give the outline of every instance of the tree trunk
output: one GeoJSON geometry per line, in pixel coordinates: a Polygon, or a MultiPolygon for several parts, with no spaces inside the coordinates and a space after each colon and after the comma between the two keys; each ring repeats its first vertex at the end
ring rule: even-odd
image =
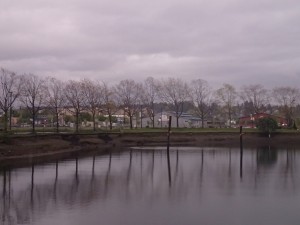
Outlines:
{"type": "Polygon", "coordinates": [[[155,125],[155,115],[153,115],[152,118],[152,126],[154,129],[155,125]]]}
{"type": "Polygon", "coordinates": [[[32,117],[32,133],[35,133],[35,110],[33,110],[32,117]]]}
{"type": "Polygon", "coordinates": [[[4,132],[6,133],[8,129],[8,110],[5,110],[4,113],[4,132]]]}
{"type": "Polygon", "coordinates": [[[179,116],[176,116],[177,129],[178,127],[179,129],[179,116]]]}
{"type": "Polygon", "coordinates": [[[59,121],[58,123],[59,119],[59,114],[57,111],[56,116],[56,132],[59,133],[59,121]]]}
{"type": "Polygon", "coordinates": [[[110,123],[109,127],[110,125],[110,130],[112,130],[112,116],[110,112],[108,113],[109,117],[109,125],[110,123]]]}
{"type": "Polygon", "coordinates": [[[130,117],[130,129],[133,129],[133,126],[132,115],[128,116],[130,117]]]}
{"type": "Polygon", "coordinates": [[[231,112],[229,112],[229,128],[231,128],[231,112]]]}
{"type": "Polygon", "coordinates": [[[204,128],[204,117],[202,113],[201,117],[202,129],[204,128]]]}
{"type": "Polygon", "coordinates": [[[92,113],[93,125],[93,130],[95,133],[96,129],[95,118],[95,112],[92,113]]]}
{"type": "Polygon", "coordinates": [[[76,128],[75,132],[78,133],[79,129],[79,112],[76,112],[76,128]]]}

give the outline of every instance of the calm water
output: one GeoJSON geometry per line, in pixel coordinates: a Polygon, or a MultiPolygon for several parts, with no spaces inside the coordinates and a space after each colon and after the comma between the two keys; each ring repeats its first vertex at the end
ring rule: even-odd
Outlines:
{"type": "Polygon", "coordinates": [[[171,168],[169,176],[166,151],[162,148],[133,149],[119,153],[63,161],[56,163],[2,171],[0,177],[1,196],[0,207],[1,224],[68,225],[92,225],[96,224],[111,225],[161,225],[182,225],[186,224],[221,225],[266,225],[299,224],[300,216],[300,149],[274,149],[273,148],[244,149],[241,162],[240,149],[218,148],[172,148],[170,156],[171,168]]]}

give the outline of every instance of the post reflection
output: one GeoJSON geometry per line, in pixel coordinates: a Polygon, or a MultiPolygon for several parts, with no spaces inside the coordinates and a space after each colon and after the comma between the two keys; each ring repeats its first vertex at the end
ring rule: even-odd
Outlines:
{"type": "Polygon", "coordinates": [[[56,160],[55,165],[55,176],[53,188],[53,199],[55,203],[57,199],[57,189],[58,173],[58,160],[56,160]]]}
{"type": "Polygon", "coordinates": [[[75,161],[76,165],[75,163],[76,166],[75,167],[75,177],[77,182],[79,182],[78,171],[78,156],[76,156],[75,161]]]}
{"type": "Polygon", "coordinates": [[[229,160],[228,173],[228,177],[231,177],[232,171],[232,166],[231,159],[232,161],[231,156],[231,147],[229,150],[229,160]]]}
{"type": "Polygon", "coordinates": [[[95,172],[95,165],[96,155],[93,156],[92,169],[92,178],[94,178],[95,172]]]}
{"type": "Polygon", "coordinates": [[[109,155],[109,161],[107,171],[105,177],[105,179],[104,192],[106,196],[109,190],[109,186],[110,174],[112,162],[112,153],[110,150],[109,155]]]}
{"type": "Polygon", "coordinates": [[[6,196],[6,168],[4,168],[3,173],[3,196],[6,196]]]}
{"type": "Polygon", "coordinates": [[[34,163],[32,163],[31,176],[31,192],[30,194],[31,198],[30,205],[32,209],[34,205],[34,200],[33,196],[34,192],[34,163]]]}
{"type": "Polygon", "coordinates": [[[179,150],[176,150],[176,163],[175,167],[174,182],[176,183],[178,179],[179,173],[178,175],[179,171],[179,150]]]}
{"type": "Polygon", "coordinates": [[[169,185],[171,188],[172,184],[172,179],[171,172],[171,168],[170,153],[168,148],[167,153],[167,164],[168,168],[167,166],[168,170],[168,177],[169,185]]]}
{"type": "Polygon", "coordinates": [[[199,182],[199,189],[201,189],[203,181],[203,177],[204,165],[204,149],[201,149],[201,153],[200,166],[199,182]]]}
{"type": "Polygon", "coordinates": [[[7,218],[7,214],[6,210],[7,212],[6,197],[6,169],[4,169],[3,174],[3,190],[2,194],[3,202],[2,200],[3,205],[2,207],[3,209],[1,217],[3,219],[1,220],[3,224],[6,222],[7,218]]]}

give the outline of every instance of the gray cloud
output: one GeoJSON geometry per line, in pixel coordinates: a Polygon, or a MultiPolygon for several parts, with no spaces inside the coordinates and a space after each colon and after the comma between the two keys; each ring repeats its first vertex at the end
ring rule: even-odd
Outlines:
{"type": "Polygon", "coordinates": [[[0,44],[0,66],[21,73],[35,73],[39,75],[53,75],[65,80],[87,77],[113,82],[128,78],[142,80],[149,76],[158,78],[171,76],[183,78],[189,80],[200,78],[208,80],[213,85],[219,85],[226,82],[236,85],[241,85],[251,83],[261,83],[268,87],[283,85],[294,85],[300,82],[300,24],[300,2],[296,0],[255,0],[251,1],[241,0],[189,0],[185,1],[167,0],[156,0],[150,1],[140,0],[114,1],[96,0],[67,0],[63,1],[51,0],[43,0],[39,1],[31,0],[22,1],[12,0],[5,0],[0,3],[0,25],[1,29],[0,44]]]}

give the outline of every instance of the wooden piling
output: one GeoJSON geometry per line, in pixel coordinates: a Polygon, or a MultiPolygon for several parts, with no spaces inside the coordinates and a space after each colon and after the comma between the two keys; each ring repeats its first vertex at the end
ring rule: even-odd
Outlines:
{"type": "Polygon", "coordinates": [[[242,126],[240,126],[240,178],[244,177],[243,176],[243,137],[242,126]]]}
{"type": "Polygon", "coordinates": [[[55,179],[59,178],[58,177],[58,160],[56,160],[56,170],[55,179]]]}
{"type": "Polygon", "coordinates": [[[168,166],[168,170],[169,184],[171,187],[171,173],[170,158],[170,150],[169,152],[170,144],[170,138],[171,128],[172,116],[169,116],[169,123],[167,137],[168,135],[167,142],[167,154],[168,166]]]}
{"type": "Polygon", "coordinates": [[[75,161],[76,164],[74,165],[76,165],[75,170],[75,176],[77,183],[78,181],[78,156],[76,156],[75,161]]]}
{"type": "Polygon", "coordinates": [[[94,173],[95,167],[95,163],[96,155],[93,156],[92,167],[92,173],[94,173]]]}

